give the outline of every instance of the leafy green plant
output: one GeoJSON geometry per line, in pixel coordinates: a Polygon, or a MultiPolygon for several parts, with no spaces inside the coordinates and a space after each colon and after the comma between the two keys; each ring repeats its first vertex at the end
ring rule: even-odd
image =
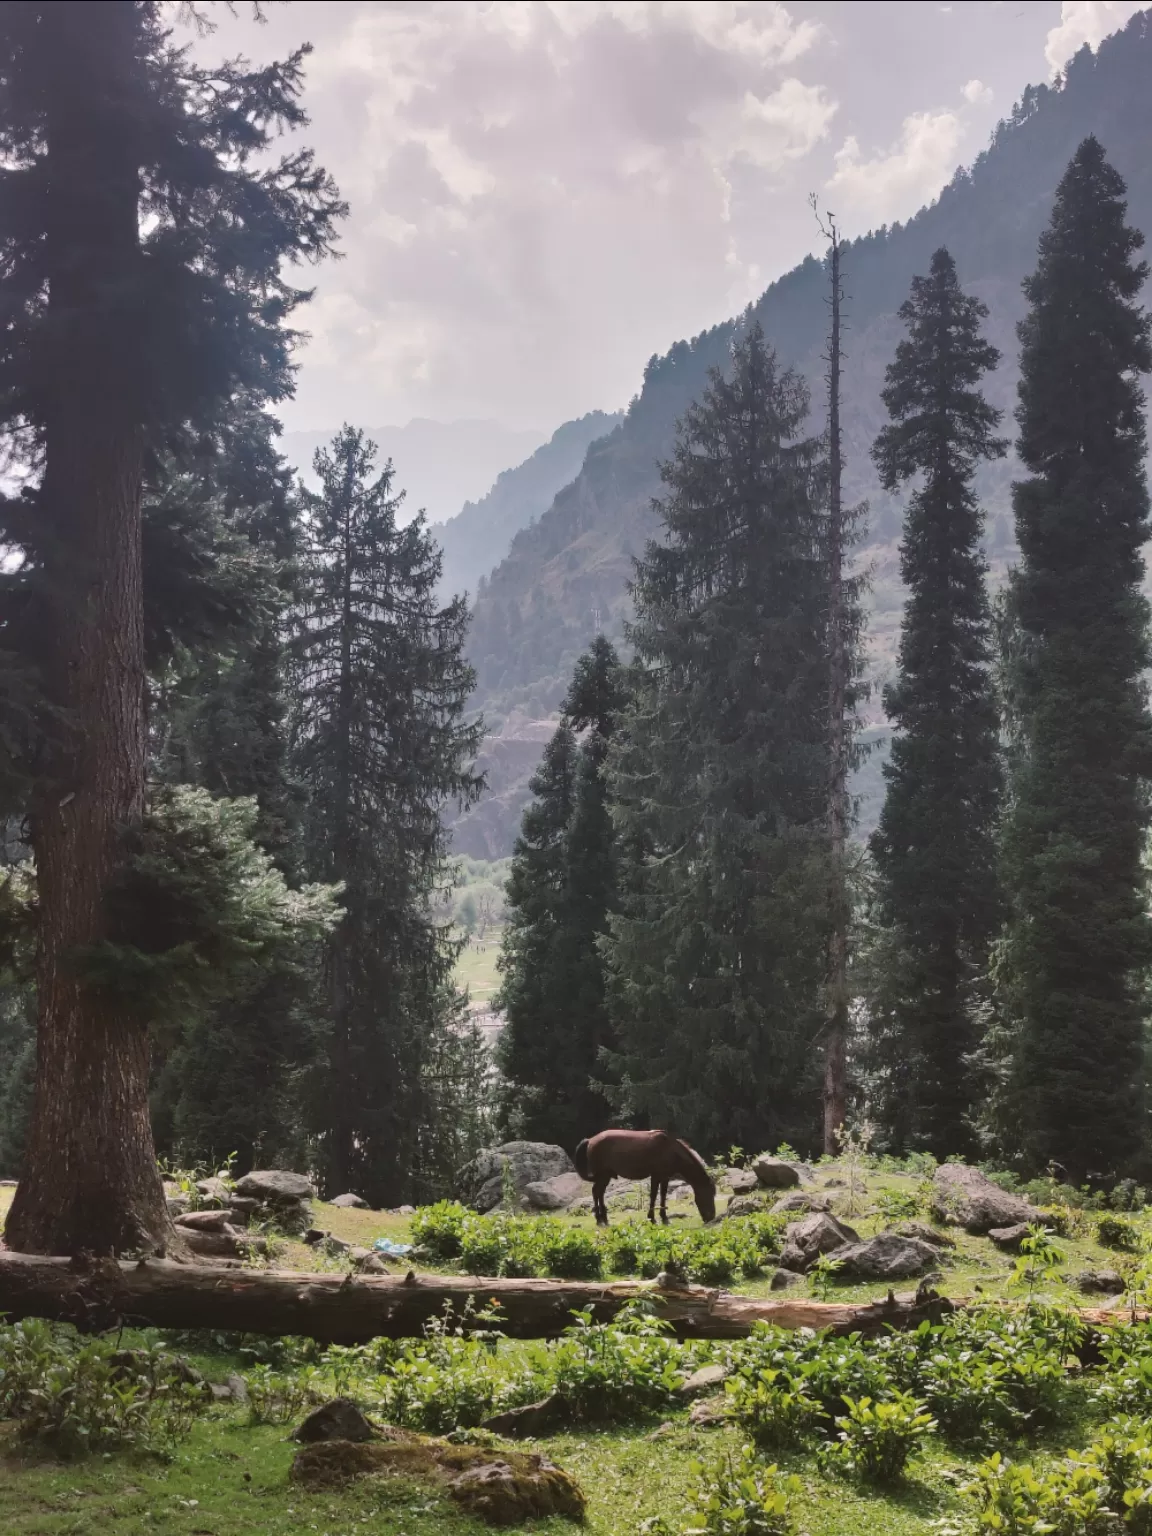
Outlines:
{"type": "Polygon", "coordinates": [[[410,1229],[414,1243],[424,1249],[432,1259],[442,1261],[460,1257],[464,1223],[469,1214],[462,1204],[445,1200],[417,1210],[411,1219],[410,1229]]]}
{"type": "Polygon", "coordinates": [[[1025,1288],[1030,1304],[1038,1284],[1047,1276],[1054,1276],[1063,1265],[1066,1257],[1064,1250],[1054,1243],[1044,1228],[1033,1224],[1029,1229],[1029,1235],[1022,1239],[1020,1249],[1007,1283],[1011,1288],[1025,1288]]]}
{"type": "Polygon", "coordinates": [[[776,1465],[765,1466],[757,1461],[752,1446],[744,1446],[737,1455],[727,1455],[710,1466],[695,1462],[692,1469],[698,1479],[693,1504],[693,1519],[684,1536],[788,1536],[793,1529],[791,1507],[801,1485],[797,1476],[783,1474],[776,1465]]]}
{"type": "Polygon", "coordinates": [[[813,1291],[820,1299],[827,1300],[836,1275],[842,1267],[842,1262],[828,1254],[821,1254],[814,1263],[810,1272],[813,1291]]]}
{"type": "Polygon", "coordinates": [[[543,1237],[543,1254],[549,1273],[562,1278],[589,1279],[601,1277],[603,1269],[603,1252],[594,1234],[579,1228],[565,1227],[557,1222],[551,1222],[552,1230],[543,1237]]]}
{"type": "Polygon", "coordinates": [[[1097,1239],[1102,1246],[1117,1250],[1133,1252],[1139,1251],[1142,1239],[1141,1229],[1134,1221],[1118,1215],[1105,1215],[1097,1222],[1097,1239]]]}
{"type": "Polygon", "coordinates": [[[628,1421],[671,1403],[682,1380],[680,1347],[668,1337],[669,1325],[657,1317],[651,1303],[640,1297],[625,1306],[611,1324],[596,1324],[590,1311],[574,1312],[574,1322],[551,1352],[552,1387],[576,1419],[628,1421]]]}
{"type": "Polygon", "coordinates": [[[914,1191],[896,1190],[882,1191],[876,1199],[877,1208],[886,1221],[891,1222],[922,1217],[928,1211],[928,1203],[924,1189],[919,1187],[914,1191]]]}
{"type": "Polygon", "coordinates": [[[743,1375],[729,1379],[725,1384],[728,1409],[761,1446],[784,1447],[796,1444],[816,1426],[822,1415],[821,1404],[805,1390],[804,1373],[792,1374],[779,1369],[767,1368],[751,1376],[743,1375]]]}
{"type": "Polygon", "coordinates": [[[837,1443],[828,1458],[865,1483],[891,1484],[899,1482],[924,1437],[935,1430],[936,1422],[923,1403],[917,1401],[910,1392],[894,1392],[890,1397],[875,1401],[869,1397],[844,1397],[849,1411],[836,1419],[837,1443]]]}

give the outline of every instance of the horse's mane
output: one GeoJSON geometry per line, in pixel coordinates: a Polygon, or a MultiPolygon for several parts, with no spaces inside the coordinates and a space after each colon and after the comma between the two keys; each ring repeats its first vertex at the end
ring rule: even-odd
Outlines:
{"type": "Polygon", "coordinates": [[[704,1179],[711,1185],[712,1181],[707,1165],[701,1155],[684,1140],[677,1138],[678,1145],[687,1153],[692,1162],[696,1165],[704,1179]]]}

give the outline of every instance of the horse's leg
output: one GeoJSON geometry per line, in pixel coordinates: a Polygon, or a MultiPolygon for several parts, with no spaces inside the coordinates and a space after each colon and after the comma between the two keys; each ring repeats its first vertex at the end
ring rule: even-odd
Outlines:
{"type": "Polygon", "coordinates": [[[597,1178],[593,1183],[592,1197],[595,1220],[597,1225],[608,1225],[608,1215],[605,1197],[605,1193],[609,1180],[605,1178],[597,1178]]]}
{"type": "Polygon", "coordinates": [[[660,1188],[661,1198],[661,1220],[664,1225],[669,1225],[669,1220],[667,1209],[667,1203],[669,1180],[665,1178],[661,1180],[660,1188]]]}
{"type": "Polygon", "coordinates": [[[649,1222],[655,1223],[655,1210],[657,1199],[659,1181],[657,1176],[653,1175],[650,1180],[650,1199],[648,1217],[649,1222]]]}

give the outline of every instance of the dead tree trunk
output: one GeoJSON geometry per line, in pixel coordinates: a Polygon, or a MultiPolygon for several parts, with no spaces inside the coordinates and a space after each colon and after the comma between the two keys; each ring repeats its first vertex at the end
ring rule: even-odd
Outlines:
{"type": "Polygon", "coordinates": [[[946,1298],[909,1295],[869,1304],[751,1298],[698,1287],[667,1290],[635,1281],[604,1283],[470,1277],[351,1278],[328,1274],[244,1270],[238,1267],[154,1261],[129,1263],[106,1259],[83,1261],[5,1253],[0,1256],[0,1311],[10,1322],[29,1316],[69,1322],[93,1332],[125,1325],[309,1337],[327,1343],[350,1345],[381,1337],[418,1337],[431,1318],[442,1316],[446,1302],[461,1312],[470,1296],[478,1306],[499,1303],[500,1329],[513,1338],[555,1338],[571,1323],[573,1310],[591,1309],[597,1321],[609,1321],[625,1303],[640,1295],[651,1297],[681,1338],[743,1338],[759,1320],[787,1329],[806,1327],[838,1333],[878,1333],[889,1327],[910,1327],[953,1310],[946,1298]]]}
{"type": "Polygon", "coordinates": [[[828,574],[829,598],[828,621],[828,756],[829,776],[827,806],[829,869],[829,920],[824,1037],[823,1145],[825,1153],[835,1155],[847,1114],[848,956],[850,913],[847,886],[846,854],[850,815],[848,781],[851,734],[849,716],[850,651],[849,614],[843,567],[846,540],[842,490],[842,436],[840,418],[841,368],[841,241],[831,215],[820,224],[829,241],[831,323],[827,357],[829,467],[828,574]]]}
{"type": "Polygon", "coordinates": [[[44,382],[45,466],[42,487],[43,677],[50,710],[49,740],[29,818],[39,897],[37,1081],[23,1172],[6,1228],[8,1246],[28,1252],[157,1251],[176,1244],[155,1159],[148,1107],[149,1046],[145,1024],[81,981],[74,966],[78,952],[106,936],[105,896],[121,857],[121,832],[142,814],[145,763],[143,623],[140,508],[143,455],[136,386],[121,366],[125,296],[142,277],[139,231],[139,171],[122,121],[136,63],[138,19],[135,6],[62,3],[44,12],[55,32],[54,77],[45,93],[47,213],[46,247],[50,273],[44,382]]]}

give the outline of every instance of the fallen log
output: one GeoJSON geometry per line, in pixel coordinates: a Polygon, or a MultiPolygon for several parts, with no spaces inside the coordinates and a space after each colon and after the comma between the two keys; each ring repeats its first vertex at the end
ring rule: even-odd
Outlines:
{"type": "Polygon", "coordinates": [[[460,1316],[470,1296],[478,1309],[497,1302],[500,1329],[511,1338],[554,1338],[571,1324],[574,1310],[589,1310],[597,1322],[609,1321],[625,1303],[641,1295],[651,1298],[680,1338],[731,1339],[746,1336],[755,1322],[765,1321],[787,1329],[809,1328],[836,1333],[877,1333],[889,1327],[912,1327],[952,1310],[952,1303],[934,1294],[900,1296],[869,1304],[754,1298],[696,1286],[674,1288],[634,1281],[603,1283],[445,1276],[367,1277],[266,1270],[155,1260],[72,1259],[0,1253],[0,1313],[12,1322],[29,1316],[68,1322],[92,1332],[123,1325],[309,1337],[325,1343],[351,1345],[377,1338],[415,1337],[450,1304],[460,1316]]]}

